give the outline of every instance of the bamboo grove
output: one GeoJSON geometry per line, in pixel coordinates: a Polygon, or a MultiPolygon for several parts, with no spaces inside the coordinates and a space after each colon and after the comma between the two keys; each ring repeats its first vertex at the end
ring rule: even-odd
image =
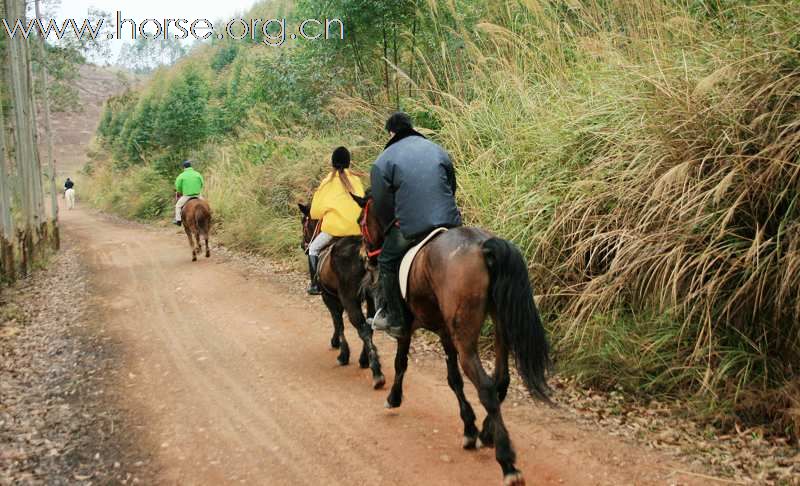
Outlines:
{"type": "MultiPolygon", "coordinates": [[[[48,75],[43,61],[47,53],[42,37],[11,39],[4,35],[0,40],[0,51],[4,67],[0,81],[0,162],[0,220],[2,224],[1,247],[1,273],[4,281],[11,281],[21,275],[26,275],[47,257],[48,252],[59,248],[58,212],[52,137],[50,126],[50,103],[48,97],[48,75]],[[39,149],[40,144],[46,145],[46,175],[39,149]],[[41,95],[37,97],[37,88],[41,95]]],[[[3,0],[3,17],[12,25],[17,19],[26,22],[26,4],[24,0],[3,0]]],[[[36,0],[34,6],[36,15],[40,14],[40,1],[36,0]]]]}

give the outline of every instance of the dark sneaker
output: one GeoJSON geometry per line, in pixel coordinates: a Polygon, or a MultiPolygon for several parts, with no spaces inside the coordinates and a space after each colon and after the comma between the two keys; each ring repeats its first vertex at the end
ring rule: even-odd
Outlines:
{"type": "Polygon", "coordinates": [[[321,291],[317,285],[312,284],[308,287],[307,292],[310,295],[321,295],[321,291]]]}

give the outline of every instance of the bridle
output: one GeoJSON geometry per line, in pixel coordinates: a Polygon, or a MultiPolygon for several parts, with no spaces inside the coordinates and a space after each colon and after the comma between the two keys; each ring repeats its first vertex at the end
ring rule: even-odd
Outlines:
{"type": "Polygon", "coordinates": [[[371,259],[375,258],[380,255],[382,251],[382,246],[375,249],[376,241],[370,233],[368,223],[369,212],[373,202],[373,198],[367,199],[367,201],[363,209],[363,213],[359,224],[362,236],[367,245],[367,257],[371,259]]]}
{"type": "Polygon", "coordinates": [[[303,246],[303,250],[307,250],[309,245],[320,232],[321,228],[322,220],[317,221],[313,231],[310,235],[306,242],[306,238],[309,234],[309,226],[308,224],[311,220],[310,216],[304,214],[302,222],[304,239],[302,247],[303,246]]]}

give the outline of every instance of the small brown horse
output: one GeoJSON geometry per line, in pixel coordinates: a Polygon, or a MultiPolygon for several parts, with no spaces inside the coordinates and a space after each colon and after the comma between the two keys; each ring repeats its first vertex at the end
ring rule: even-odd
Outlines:
{"type": "MultiPolygon", "coordinates": [[[[506,396],[510,381],[508,357],[513,352],[520,375],[532,395],[549,403],[546,372],[550,365],[548,342],[536,308],[524,258],[515,246],[480,229],[461,227],[440,234],[419,251],[410,271],[406,301],[413,316],[412,330],[425,328],[438,334],[446,355],[449,385],[458,399],[461,418],[464,424],[464,449],[474,449],[479,445],[478,438],[484,445],[496,447],[496,458],[502,469],[505,486],[519,486],[525,484],[522,474],[515,466],[515,453],[499,409],[506,396]],[[478,339],[487,315],[491,316],[494,326],[495,363],[493,376],[489,376],[482,366],[478,351],[478,339]],[[464,394],[459,365],[478,390],[479,400],[488,413],[480,433],[475,424],[476,416],[464,394]]],[[[373,199],[368,194],[366,198],[353,197],[363,210],[359,221],[370,262],[371,286],[376,280],[376,259],[383,242],[384,229],[371,208],[373,199]]],[[[395,363],[395,380],[385,406],[391,408],[400,406],[403,392],[402,387],[411,338],[399,339],[395,363]]]]}
{"type": "Polygon", "coordinates": [[[182,223],[190,245],[192,249],[192,261],[196,261],[198,254],[202,252],[201,238],[205,241],[205,254],[206,258],[210,257],[210,251],[208,241],[211,223],[211,210],[207,201],[203,199],[197,198],[188,201],[182,209],[181,214],[182,223]]]}
{"type": "MultiPolygon", "coordinates": [[[[382,372],[377,349],[372,339],[373,331],[367,323],[362,310],[362,304],[366,304],[368,318],[374,315],[374,302],[370,296],[362,291],[361,285],[366,273],[365,263],[361,253],[361,237],[344,237],[335,239],[331,244],[329,257],[320,261],[319,282],[322,289],[322,298],[332,317],[334,329],[330,347],[340,350],[337,362],[343,366],[349,363],[350,350],[344,331],[343,312],[347,313],[348,318],[357,331],[363,343],[359,364],[361,368],[371,367],[373,377],[373,389],[381,389],[385,383],[385,378],[382,372]]],[[[303,240],[303,247],[306,248],[316,234],[318,221],[310,218],[308,206],[297,204],[302,214],[303,240]]]]}

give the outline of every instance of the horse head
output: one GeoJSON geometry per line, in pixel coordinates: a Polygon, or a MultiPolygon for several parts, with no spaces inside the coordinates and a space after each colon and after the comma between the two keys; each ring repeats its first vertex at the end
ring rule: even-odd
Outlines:
{"type": "Polygon", "coordinates": [[[308,246],[315,235],[318,223],[318,221],[311,218],[310,215],[310,205],[305,205],[301,203],[298,203],[298,207],[302,215],[301,221],[302,229],[302,237],[301,248],[305,250],[308,246]]]}
{"type": "Polygon", "coordinates": [[[351,193],[352,198],[362,209],[358,219],[359,226],[361,231],[364,250],[370,265],[375,266],[383,244],[384,236],[385,231],[377,215],[374,210],[374,200],[369,190],[366,191],[365,197],[360,197],[351,193]]]}

